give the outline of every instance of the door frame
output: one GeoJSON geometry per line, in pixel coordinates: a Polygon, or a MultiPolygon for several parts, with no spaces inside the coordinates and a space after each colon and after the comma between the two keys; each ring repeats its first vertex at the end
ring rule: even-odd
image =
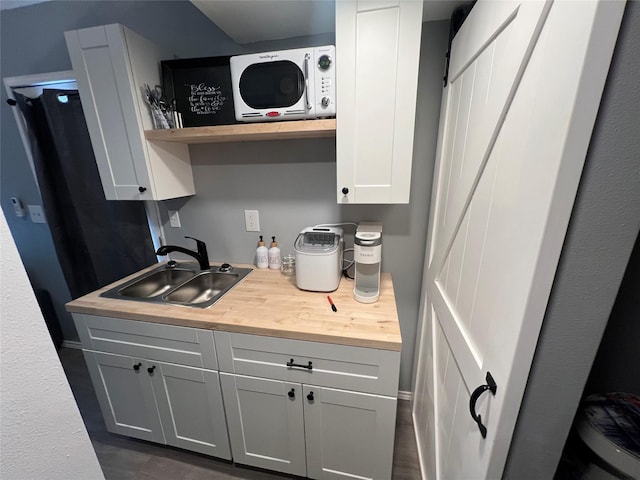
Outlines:
{"type": "MultiPolygon", "coordinates": [[[[9,100],[15,100],[14,89],[19,88],[54,86],[60,83],[76,82],[76,77],[72,70],[63,71],[12,77],[4,77],[3,80],[7,94],[9,100]]],[[[38,192],[40,191],[34,164],[33,156],[29,142],[26,123],[18,108],[12,108],[14,117],[30,166],[38,192]]]]}
{"type": "MultiPolygon", "coordinates": [[[[8,99],[15,100],[14,89],[18,88],[41,87],[49,86],[54,87],[58,84],[65,83],[76,82],[76,74],[71,70],[52,72],[12,77],[4,77],[3,81],[7,93],[8,99]]],[[[146,214],[153,244],[156,250],[161,246],[165,235],[158,204],[156,201],[144,201],[146,214]]],[[[12,108],[14,117],[30,167],[39,194],[40,190],[35,169],[34,162],[28,135],[26,123],[18,108],[12,108]]],[[[157,257],[158,261],[162,261],[162,257],[157,257]]]]}

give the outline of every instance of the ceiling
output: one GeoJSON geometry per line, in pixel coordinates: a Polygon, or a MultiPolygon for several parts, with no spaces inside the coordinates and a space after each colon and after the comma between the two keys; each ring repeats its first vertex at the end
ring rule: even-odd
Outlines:
{"type": "Polygon", "coordinates": [[[0,10],[7,10],[39,3],[42,3],[51,0],[0,0],[0,10]]]}
{"type": "MultiPolygon", "coordinates": [[[[233,40],[240,45],[255,42],[335,32],[335,2],[331,0],[189,0],[233,40]]],[[[449,19],[454,9],[458,6],[468,2],[460,0],[424,0],[423,21],[429,21],[449,19]]],[[[0,11],[44,2],[49,0],[0,0],[0,11]]]]}
{"type": "MultiPolygon", "coordinates": [[[[335,32],[335,2],[327,0],[189,0],[233,40],[240,45],[254,42],[335,32]]],[[[424,0],[423,21],[429,21],[449,19],[454,9],[458,6],[467,2],[452,0],[424,0]]]]}

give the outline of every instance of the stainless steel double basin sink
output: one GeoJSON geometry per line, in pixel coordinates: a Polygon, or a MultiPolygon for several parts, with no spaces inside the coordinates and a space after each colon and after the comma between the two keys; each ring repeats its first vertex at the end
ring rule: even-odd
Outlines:
{"type": "Polygon", "coordinates": [[[117,286],[101,294],[102,297],[140,301],[154,303],[182,305],[192,307],[205,308],[211,306],[219,300],[231,289],[253,270],[249,268],[236,268],[226,264],[219,266],[212,266],[210,270],[200,270],[197,265],[185,264],[172,267],[164,265],[117,286]]]}

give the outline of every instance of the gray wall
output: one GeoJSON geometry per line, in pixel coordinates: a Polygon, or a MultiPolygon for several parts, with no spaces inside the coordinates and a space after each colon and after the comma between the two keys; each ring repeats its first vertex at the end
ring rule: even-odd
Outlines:
{"type": "MultiPolygon", "coordinates": [[[[563,250],[537,347],[505,470],[504,478],[517,480],[552,479],[565,442],[579,401],[640,227],[640,138],[638,127],[640,116],[640,88],[638,82],[640,74],[640,2],[628,2],[590,146],[563,250]]],[[[628,368],[627,373],[633,376],[634,370],[628,368]]]]}
{"type": "MultiPolygon", "coordinates": [[[[410,390],[422,273],[441,96],[442,61],[446,48],[448,22],[431,22],[423,24],[423,29],[410,205],[396,205],[340,206],[335,201],[336,182],[335,139],[315,139],[199,145],[192,145],[190,149],[197,194],[193,197],[160,202],[167,244],[191,245],[193,241],[184,239],[185,234],[207,241],[210,257],[217,261],[253,263],[259,235],[254,232],[245,232],[243,209],[259,209],[261,234],[268,238],[275,235],[284,254],[293,252],[293,242],[302,228],[316,224],[349,221],[381,221],[383,225],[383,271],[392,272],[403,340],[400,390],[410,390]],[[168,223],[167,209],[179,211],[182,228],[171,228],[168,223]]],[[[279,42],[277,46],[262,43],[256,50],[275,48],[293,48],[301,45],[297,38],[287,43],[279,42]]],[[[345,228],[349,234],[348,243],[352,243],[353,229],[345,228]]]]}
{"type": "MultiPolygon", "coordinates": [[[[98,1],[55,1],[14,9],[0,11],[0,73],[3,78],[72,69],[64,40],[63,31],[117,22],[125,25],[170,51],[184,58],[242,52],[242,48],[238,46],[214,25],[189,2],[185,1],[98,1]]],[[[57,259],[48,225],[30,223],[26,218],[16,218],[9,199],[14,196],[19,197],[25,204],[42,204],[11,110],[6,103],[6,93],[3,85],[1,89],[0,146],[0,202],[32,284],[50,292],[66,340],[78,340],[70,315],[65,312],[63,304],[71,299],[57,259]]]]}
{"type": "MultiPolygon", "coordinates": [[[[187,244],[182,235],[189,234],[207,241],[212,259],[252,263],[257,237],[244,231],[243,209],[259,209],[263,235],[276,235],[284,252],[291,251],[294,237],[303,227],[323,222],[376,220],[383,222],[384,234],[383,269],[393,274],[403,339],[400,389],[409,390],[417,321],[425,240],[440,106],[441,78],[448,27],[447,21],[424,24],[417,108],[411,200],[410,205],[380,206],[338,206],[335,200],[335,144],[333,138],[217,145],[200,145],[191,147],[197,195],[191,198],[162,202],[160,208],[166,222],[166,208],[179,209],[183,227],[176,230],[165,225],[168,243],[187,244]]],[[[1,75],[5,77],[72,69],[63,37],[63,31],[116,22],[121,23],[182,58],[228,54],[334,42],[331,34],[238,46],[187,1],[105,1],[95,2],[53,1],[0,12],[1,75]]],[[[26,204],[42,204],[3,89],[2,95],[0,200],[24,263],[34,284],[51,292],[67,340],[78,339],[72,324],[62,305],[70,299],[55,253],[48,227],[14,217],[9,198],[17,195],[26,204]]]]}

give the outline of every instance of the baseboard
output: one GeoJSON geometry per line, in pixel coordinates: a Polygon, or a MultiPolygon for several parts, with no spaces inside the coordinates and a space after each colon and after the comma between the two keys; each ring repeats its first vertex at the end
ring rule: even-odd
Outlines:
{"type": "Polygon", "coordinates": [[[399,400],[403,400],[412,401],[413,397],[413,393],[408,391],[398,391],[398,398],[399,400]]]}
{"type": "Polygon", "coordinates": [[[78,349],[82,349],[82,346],[80,342],[78,341],[72,341],[64,340],[62,343],[62,347],[67,348],[78,349]]]}

